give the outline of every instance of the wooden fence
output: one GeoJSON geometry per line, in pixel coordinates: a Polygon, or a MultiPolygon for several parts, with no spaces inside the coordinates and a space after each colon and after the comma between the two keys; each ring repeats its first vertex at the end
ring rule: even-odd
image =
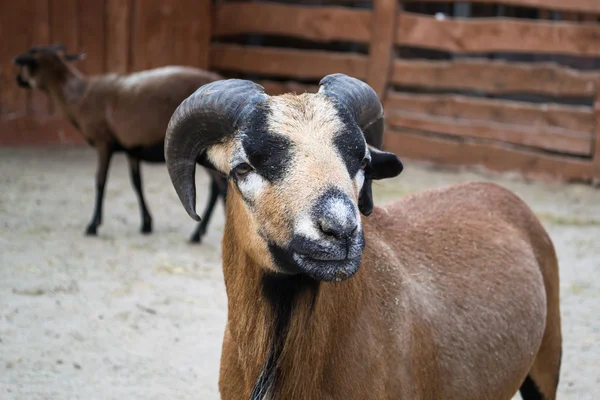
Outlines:
{"type": "MultiPolygon", "coordinates": [[[[384,103],[387,119],[385,146],[399,155],[453,165],[475,164],[502,171],[516,170],[535,175],[545,174],[569,180],[600,180],[600,72],[593,69],[600,57],[600,0],[478,0],[474,6],[498,10],[498,4],[509,9],[502,18],[451,18],[452,12],[420,12],[420,7],[451,9],[453,0],[423,2],[388,0],[356,1],[350,0],[266,2],[250,1],[178,1],[174,0],[86,1],[35,1],[36,6],[11,4],[10,16],[3,13],[9,2],[2,0],[3,14],[14,26],[21,26],[26,21],[38,21],[27,37],[22,36],[9,43],[11,56],[32,44],[61,41],[87,52],[90,57],[82,67],[86,72],[137,70],[167,64],[189,64],[217,70],[227,76],[240,76],[260,81],[270,93],[315,91],[318,80],[328,73],[342,72],[364,80],[375,89],[384,103]],[[537,19],[519,18],[521,10],[536,12],[537,19]],[[79,5],[69,9],[65,3],[79,5]],[[66,7],[71,15],[62,14],[66,7]]],[[[50,121],[47,103],[38,95],[27,96],[13,86],[14,72],[3,63],[0,105],[3,129],[9,121],[31,121],[12,130],[20,138],[41,120],[50,121]]]]}

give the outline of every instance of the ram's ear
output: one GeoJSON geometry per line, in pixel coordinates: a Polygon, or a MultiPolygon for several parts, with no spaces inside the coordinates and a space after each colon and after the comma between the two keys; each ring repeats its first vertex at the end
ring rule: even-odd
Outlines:
{"type": "Polygon", "coordinates": [[[401,173],[403,169],[403,165],[399,158],[395,154],[378,150],[371,146],[369,146],[371,157],[371,162],[366,172],[369,178],[377,180],[395,177],[401,173]]]}
{"type": "Polygon", "coordinates": [[[372,191],[372,178],[365,178],[363,185],[360,192],[358,202],[358,206],[360,211],[363,215],[368,216],[372,213],[374,206],[372,191]]]}

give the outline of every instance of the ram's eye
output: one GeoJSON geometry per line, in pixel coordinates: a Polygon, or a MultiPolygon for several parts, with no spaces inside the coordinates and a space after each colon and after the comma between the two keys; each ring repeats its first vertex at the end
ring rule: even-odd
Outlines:
{"type": "Polygon", "coordinates": [[[369,160],[370,161],[367,157],[364,157],[361,162],[360,167],[361,169],[365,169],[369,164],[369,160]]]}
{"type": "Polygon", "coordinates": [[[234,168],[234,172],[236,176],[241,177],[242,177],[253,171],[253,169],[249,164],[245,163],[240,164],[234,168]]]}

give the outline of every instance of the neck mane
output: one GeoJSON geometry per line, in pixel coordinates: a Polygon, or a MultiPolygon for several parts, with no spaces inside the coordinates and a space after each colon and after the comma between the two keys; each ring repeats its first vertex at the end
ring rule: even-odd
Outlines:
{"type": "Polygon", "coordinates": [[[318,398],[322,387],[327,378],[327,370],[336,354],[337,349],[358,319],[359,304],[363,301],[363,280],[358,272],[356,277],[341,283],[321,283],[305,275],[287,275],[269,272],[266,268],[253,261],[251,257],[228,240],[226,226],[223,253],[223,266],[228,299],[228,330],[234,346],[238,349],[239,363],[246,386],[250,391],[250,400],[279,399],[295,399],[318,398]]]}
{"type": "Polygon", "coordinates": [[[75,108],[79,105],[86,95],[88,87],[88,80],[80,73],[65,66],[65,71],[61,78],[53,81],[48,85],[48,93],[56,107],[60,109],[64,116],[69,119],[72,124],[79,129],[76,116],[76,112],[75,108]]]}

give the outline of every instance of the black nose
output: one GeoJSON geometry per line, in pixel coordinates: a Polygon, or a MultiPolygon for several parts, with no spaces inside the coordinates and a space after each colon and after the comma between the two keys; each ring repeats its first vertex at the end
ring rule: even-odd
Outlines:
{"type": "Polygon", "coordinates": [[[318,225],[320,229],[323,233],[327,235],[332,236],[338,239],[345,239],[351,237],[356,231],[359,225],[354,221],[346,221],[343,223],[339,221],[329,218],[325,217],[318,220],[318,225]]]}

